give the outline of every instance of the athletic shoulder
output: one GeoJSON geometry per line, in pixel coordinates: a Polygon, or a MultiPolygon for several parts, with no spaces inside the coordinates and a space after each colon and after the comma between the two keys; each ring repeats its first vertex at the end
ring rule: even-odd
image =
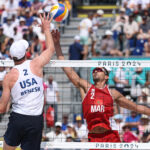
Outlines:
{"type": "Polygon", "coordinates": [[[40,63],[40,57],[38,56],[36,57],[32,60],[30,62],[30,68],[32,73],[40,77],[43,77],[43,68],[41,67],[39,61],[40,63]]]}
{"type": "Polygon", "coordinates": [[[19,75],[19,71],[15,68],[12,68],[5,76],[5,78],[4,79],[6,83],[7,81],[11,88],[12,86],[13,88],[14,83],[18,80],[19,75]]]}
{"type": "Polygon", "coordinates": [[[40,65],[40,57],[38,56],[36,57],[30,61],[30,63],[33,68],[38,68],[38,69],[42,68],[40,65]]]}
{"type": "Polygon", "coordinates": [[[6,74],[9,76],[13,78],[15,76],[19,75],[19,71],[15,68],[13,68],[6,74]]]}

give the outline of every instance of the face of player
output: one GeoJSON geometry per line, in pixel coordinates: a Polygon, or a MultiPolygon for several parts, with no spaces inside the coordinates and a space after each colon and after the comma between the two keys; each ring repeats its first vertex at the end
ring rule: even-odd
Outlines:
{"type": "Polygon", "coordinates": [[[95,83],[98,82],[102,82],[108,79],[108,77],[109,76],[105,75],[105,73],[103,69],[104,68],[95,68],[93,71],[93,79],[95,83]]]}

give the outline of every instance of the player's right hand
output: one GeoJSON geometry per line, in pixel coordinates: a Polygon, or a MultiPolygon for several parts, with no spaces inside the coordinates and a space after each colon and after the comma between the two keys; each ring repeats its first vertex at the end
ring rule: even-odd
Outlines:
{"type": "Polygon", "coordinates": [[[50,24],[53,18],[53,16],[50,16],[49,12],[47,16],[46,15],[44,12],[43,17],[40,13],[41,24],[42,23],[41,27],[43,28],[44,32],[47,31],[45,32],[50,31],[50,24]]]}

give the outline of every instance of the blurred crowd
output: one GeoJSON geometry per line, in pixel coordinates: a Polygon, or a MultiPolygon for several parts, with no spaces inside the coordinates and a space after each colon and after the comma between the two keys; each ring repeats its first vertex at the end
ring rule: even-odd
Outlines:
{"type": "MultiPolygon", "coordinates": [[[[52,6],[53,5],[59,3],[57,2],[63,3],[68,7],[69,13],[70,15],[71,5],[69,0],[30,0],[32,1],[26,0],[1,0],[0,3],[0,58],[3,59],[9,59],[10,57],[9,53],[9,49],[12,43],[17,40],[22,39],[24,39],[28,41],[30,45],[30,47],[28,51],[27,56],[29,59],[35,57],[41,53],[45,48],[45,37],[43,32],[41,28],[39,27],[40,21],[39,15],[43,13],[44,12],[49,12],[52,6]]],[[[56,28],[60,28],[60,24],[52,23],[51,24],[51,30],[55,29],[56,28]]],[[[68,20],[67,18],[67,23],[69,23],[68,20]]]]}
{"type": "Polygon", "coordinates": [[[99,10],[98,9],[96,13],[91,12],[89,13],[87,18],[85,18],[80,22],[79,27],[79,31],[80,43],[83,47],[83,52],[79,54],[84,55],[80,58],[83,59],[87,59],[88,55],[89,54],[90,54],[94,57],[105,56],[123,56],[127,57],[132,56],[140,56],[149,57],[150,55],[150,1],[148,0],[123,0],[121,8],[120,8],[118,13],[119,13],[116,17],[114,22],[109,22],[109,25],[106,24],[106,22],[102,21],[102,18],[104,14],[103,10],[99,10]],[[104,34],[99,32],[100,27],[101,28],[105,28],[108,30],[106,30],[104,34]],[[108,26],[111,28],[107,29],[109,27],[108,26]]]}
{"type": "Polygon", "coordinates": [[[143,68],[139,67],[135,68],[125,68],[121,67],[123,68],[112,68],[110,69],[109,80],[108,82],[109,86],[115,87],[116,89],[124,95],[130,95],[131,98],[136,102],[142,102],[146,104],[150,103],[150,102],[148,97],[150,96],[149,91],[150,83],[149,78],[150,80],[150,68],[143,68]],[[146,100],[142,100],[142,96],[146,96],[146,100]],[[126,88],[130,89],[128,90],[124,89],[126,88]]]}
{"type": "Polygon", "coordinates": [[[70,121],[69,123],[69,116],[70,115],[66,114],[64,116],[63,114],[62,122],[59,121],[55,122],[54,127],[53,125],[53,130],[50,131],[45,134],[43,134],[43,139],[44,141],[59,142],[84,142],[88,141],[87,137],[88,133],[86,126],[83,121],[83,119],[82,115],[78,114],[74,116],[74,121],[70,121]]]}
{"type": "MultiPolygon", "coordinates": [[[[140,143],[150,142],[150,121],[149,116],[145,115],[140,115],[133,111],[131,111],[131,112],[125,115],[120,114],[116,114],[114,117],[115,123],[116,121],[116,126],[119,132],[120,138],[122,142],[130,143],[133,142],[142,142],[140,143]]],[[[69,115],[65,114],[64,116],[63,114],[63,118],[62,122],[59,121],[55,122],[55,123],[52,130],[44,134],[43,132],[43,141],[60,142],[87,142],[88,140],[88,131],[85,123],[81,114],[79,114],[74,117],[76,119],[73,121],[69,121],[69,115]]]]}

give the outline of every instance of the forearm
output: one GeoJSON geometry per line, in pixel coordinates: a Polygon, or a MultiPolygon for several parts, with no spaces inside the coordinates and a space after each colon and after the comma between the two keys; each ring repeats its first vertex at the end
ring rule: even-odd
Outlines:
{"type": "Polygon", "coordinates": [[[61,49],[60,42],[58,40],[58,42],[53,45],[55,45],[55,49],[57,57],[59,60],[65,60],[64,56],[61,49]]]}
{"type": "Polygon", "coordinates": [[[4,107],[4,106],[1,99],[0,100],[0,114],[2,114],[6,112],[6,107],[4,107]]]}
{"type": "MultiPolygon", "coordinates": [[[[74,85],[78,87],[79,85],[79,77],[74,70],[70,67],[64,67],[62,68],[68,77],[72,82],[74,85]]],[[[61,48],[59,40],[56,44],[55,42],[55,49],[57,57],[59,60],[64,60],[64,58],[61,48]]]]}
{"type": "Polygon", "coordinates": [[[142,105],[137,105],[137,112],[143,114],[150,116],[150,108],[147,107],[142,105]]]}
{"type": "Polygon", "coordinates": [[[47,53],[49,53],[54,52],[55,48],[54,49],[54,44],[52,36],[50,30],[45,30],[44,34],[45,32],[46,41],[47,53]]]}
{"type": "Polygon", "coordinates": [[[140,105],[136,105],[133,101],[132,103],[131,101],[126,99],[126,103],[125,101],[120,101],[119,104],[121,107],[134,111],[139,113],[142,114],[150,115],[150,108],[140,105]]]}
{"type": "Polygon", "coordinates": [[[133,127],[134,127],[139,125],[139,122],[135,122],[129,123],[127,121],[126,125],[133,127]]]}
{"type": "Polygon", "coordinates": [[[53,40],[50,32],[49,29],[47,30],[45,30],[45,34],[47,46],[47,49],[41,53],[40,57],[38,58],[40,59],[37,59],[37,62],[42,64],[41,65],[39,64],[37,65],[39,65],[42,67],[47,64],[48,64],[50,60],[54,53],[54,49],[55,51],[53,40]]]}

